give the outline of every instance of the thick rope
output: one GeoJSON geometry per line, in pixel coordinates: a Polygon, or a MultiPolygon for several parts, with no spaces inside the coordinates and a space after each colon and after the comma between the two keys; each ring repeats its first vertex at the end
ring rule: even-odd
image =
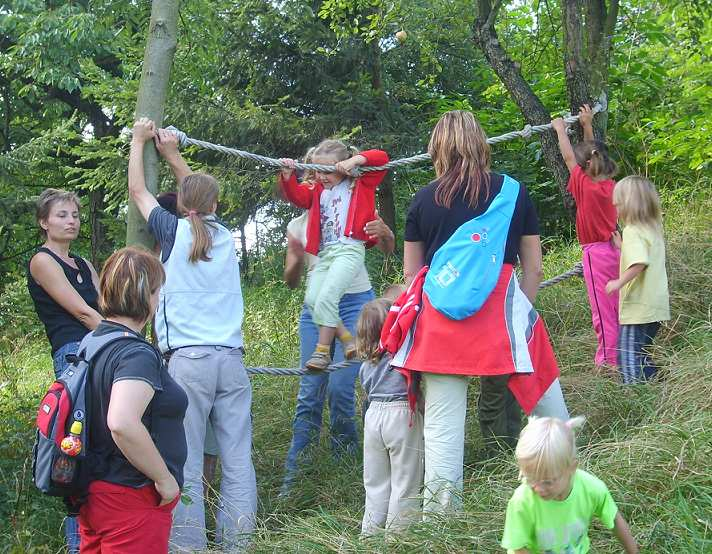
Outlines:
{"type": "MultiPolygon", "coordinates": [[[[301,368],[282,368],[260,367],[249,367],[245,370],[250,374],[258,374],[282,376],[289,376],[293,375],[298,376],[310,374],[316,374],[320,372],[301,368]]],[[[583,266],[579,261],[571,270],[540,283],[539,289],[543,289],[552,286],[572,277],[583,275],[583,266]]],[[[352,364],[357,363],[361,363],[362,360],[352,360],[330,364],[325,371],[331,371],[347,367],[352,364]]]]}
{"type": "MultiPolygon", "coordinates": [[[[192,138],[187,136],[184,132],[170,125],[166,128],[177,135],[181,146],[192,145],[230,155],[245,158],[265,165],[277,167],[284,167],[280,160],[273,158],[192,138]]],[[[539,125],[526,125],[521,131],[514,131],[486,139],[489,144],[495,144],[517,138],[530,138],[533,133],[542,133],[552,128],[551,123],[539,125]]],[[[411,157],[394,160],[382,166],[363,166],[359,168],[359,172],[379,171],[418,163],[430,160],[430,154],[424,153],[411,157]]],[[[332,165],[295,163],[296,169],[333,172],[336,168],[332,165]]],[[[606,110],[607,106],[605,94],[602,94],[598,101],[592,109],[593,113],[598,113],[606,110]]],[[[579,121],[579,116],[565,116],[564,121],[570,125],[579,121]]]]}

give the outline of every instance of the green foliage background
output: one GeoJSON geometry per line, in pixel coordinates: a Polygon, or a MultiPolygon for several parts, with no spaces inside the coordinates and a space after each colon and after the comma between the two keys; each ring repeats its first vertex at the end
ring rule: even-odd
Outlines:
{"type": "MultiPolygon", "coordinates": [[[[703,552],[710,547],[712,491],[709,481],[709,386],[698,376],[710,376],[709,303],[699,291],[709,290],[709,205],[712,116],[712,13],[709,0],[623,0],[613,41],[607,139],[623,174],[638,173],[651,177],[663,195],[673,256],[675,308],[679,316],[662,337],[667,364],[682,370],[656,389],[626,393],[589,375],[589,352],[579,346],[592,341],[580,283],[573,282],[543,296],[540,308],[554,336],[559,357],[566,360],[564,382],[576,411],[590,417],[585,459],[614,488],[653,552],[703,552]],[[652,466],[650,479],[629,462],[633,459],[652,466]]],[[[462,0],[279,1],[184,0],[180,8],[178,49],[176,53],[165,121],[198,138],[272,156],[298,157],[324,137],[339,137],[359,147],[382,147],[396,159],[424,151],[432,125],[447,109],[472,109],[491,136],[523,127],[522,115],[471,40],[476,3],[462,0]],[[399,29],[409,34],[402,45],[393,36],[399,29]]],[[[58,510],[31,489],[26,451],[37,397],[49,377],[48,350],[25,289],[25,265],[39,242],[33,215],[33,199],[47,186],[77,190],[83,200],[83,229],[75,248],[99,266],[109,253],[123,245],[125,235],[127,138],[138,88],[150,2],[118,0],[11,0],[0,3],[0,426],[0,550],[55,552],[60,547],[58,510]]],[[[494,551],[499,528],[481,522],[499,520],[516,474],[510,462],[482,469],[474,463],[477,439],[468,444],[470,477],[466,490],[473,501],[464,517],[421,528],[390,544],[359,542],[355,531],[360,509],[359,468],[317,463],[297,497],[282,505],[275,497],[289,433],[296,381],[274,381],[255,379],[255,420],[267,423],[255,436],[264,522],[257,535],[256,550],[347,551],[494,551]]],[[[240,232],[259,227],[243,263],[251,364],[291,365],[296,357],[295,324],[302,291],[288,292],[280,282],[285,224],[296,211],[273,198],[274,172],[242,160],[191,149],[185,153],[194,167],[215,173],[222,185],[220,215],[240,232]]],[[[566,106],[559,2],[506,2],[496,24],[501,42],[520,65],[524,77],[555,116],[566,106]]],[[[540,143],[531,139],[498,145],[493,149],[494,169],[512,174],[530,189],[541,219],[547,277],[570,267],[577,257],[572,224],[550,172],[542,165],[540,143]]],[[[426,164],[392,172],[397,235],[400,239],[410,196],[434,176],[426,164]]],[[[376,288],[400,275],[399,261],[370,251],[367,263],[376,288]]],[[[163,174],[162,189],[174,188],[170,174],[163,174]]],[[[606,540],[597,544],[601,551],[616,551],[606,540]]]]}

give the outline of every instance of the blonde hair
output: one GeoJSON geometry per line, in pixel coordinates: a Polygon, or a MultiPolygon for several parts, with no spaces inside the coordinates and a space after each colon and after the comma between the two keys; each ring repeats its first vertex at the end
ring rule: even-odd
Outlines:
{"type": "Polygon", "coordinates": [[[515,450],[515,454],[520,470],[520,478],[525,476],[534,480],[549,479],[560,475],[574,467],[577,459],[577,453],[574,430],[585,423],[585,417],[578,417],[565,421],[551,417],[531,418],[521,433],[515,450]]]}
{"type": "Polygon", "coordinates": [[[615,186],[613,193],[613,202],[617,209],[619,217],[624,224],[635,224],[642,225],[662,234],[662,220],[660,200],[657,192],[651,182],[641,176],[633,175],[621,179],[615,186]]]}
{"type": "Polygon", "coordinates": [[[594,179],[602,179],[611,178],[617,173],[617,164],[611,159],[606,144],[600,141],[592,140],[594,141],[584,141],[577,144],[574,149],[574,152],[577,164],[581,167],[588,176],[594,179]]]}
{"type": "Polygon", "coordinates": [[[214,205],[218,202],[219,190],[217,182],[212,176],[202,173],[194,173],[185,177],[181,182],[178,193],[178,204],[179,210],[185,213],[191,227],[193,241],[189,257],[190,263],[196,263],[201,260],[210,261],[208,254],[212,247],[212,236],[208,228],[214,226],[205,222],[204,216],[212,214],[214,205]]]}
{"type": "Polygon", "coordinates": [[[152,316],[151,296],[165,281],[165,271],[159,260],[148,251],[134,247],[125,247],[113,253],[104,264],[100,277],[100,287],[99,306],[102,313],[105,317],[126,317],[139,321],[146,321],[152,316]]]}
{"type": "Polygon", "coordinates": [[[312,150],[312,159],[319,158],[329,158],[337,162],[346,160],[353,156],[357,155],[360,152],[354,147],[347,147],[342,141],[331,139],[326,139],[321,142],[315,147],[312,150]]]}
{"type": "MultiPolygon", "coordinates": [[[[314,181],[316,177],[314,169],[306,169],[302,175],[302,183],[310,182],[314,181]]],[[[311,146],[307,151],[304,157],[304,163],[309,164],[313,162],[314,154],[317,147],[311,146]]]]}
{"type": "Polygon", "coordinates": [[[438,181],[435,196],[436,204],[449,208],[458,194],[463,194],[470,208],[476,207],[481,190],[484,186],[485,197],[489,197],[491,153],[486,134],[471,112],[457,110],[444,113],[433,129],[428,147],[438,181]]]}
{"type": "Polygon", "coordinates": [[[383,356],[379,349],[379,343],[382,328],[393,301],[383,298],[379,298],[368,302],[364,305],[357,321],[356,334],[356,338],[357,352],[359,356],[373,362],[377,362],[383,356]]]}
{"type": "Polygon", "coordinates": [[[79,196],[74,192],[51,188],[46,188],[40,195],[36,203],[36,220],[40,228],[40,233],[46,238],[47,232],[40,224],[48,219],[53,206],[59,203],[72,202],[77,206],[77,210],[81,208],[79,196]]]}

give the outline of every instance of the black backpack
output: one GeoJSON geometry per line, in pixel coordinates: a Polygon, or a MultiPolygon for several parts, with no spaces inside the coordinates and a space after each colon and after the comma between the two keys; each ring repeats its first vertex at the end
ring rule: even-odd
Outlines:
{"type": "Polygon", "coordinates": [[[50,387],[40,403],[36,420],[37,428],[36,440],[33,449],[33,479],[36,486],[46,495],[64,497],[74,504],[86,494],[89,485],[90,471],[97,461],[89,443],[89,430],[91,426],[91,396],[87,387],[92,360],[109,345],[125,340],[144,341],[135,335],[126,331],[115,331],[98,337],[91,333],[87,334],[81,342],[77,354],[67,356],[70,365],[50,387]],[[81,440],[81,451],[73,456],[64,453],[60,447],[61,443],[72,431],[73,424],[75,437],[81,440]]]}

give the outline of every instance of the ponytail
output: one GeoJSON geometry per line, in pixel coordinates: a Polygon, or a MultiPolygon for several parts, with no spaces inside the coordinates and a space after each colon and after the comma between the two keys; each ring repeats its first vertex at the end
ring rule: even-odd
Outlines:
{"type": "Polygon", "coordinates": [[[181,183],[178,198],[178,206],[185,214],[190,224],[193,239],[189,259],[192,264],[201,261],[211,261],[209,253],[212,248],[212,236],[208,228],[209,224],[205,222],[204,217],[213,213],[214,206],[217,202],[219,191],[217,181],[209,175],[200,173],[194,173],[185,177],[181,183]]]}
{"type": "Polygon", "coordinates": [[[583,141],[576,145],[574,151],[577,163],[590,178],[597,179],[611,178],[617,173],[617,164],[610,158],[608,150],[606,146],[602,141],[583,141]]]}

